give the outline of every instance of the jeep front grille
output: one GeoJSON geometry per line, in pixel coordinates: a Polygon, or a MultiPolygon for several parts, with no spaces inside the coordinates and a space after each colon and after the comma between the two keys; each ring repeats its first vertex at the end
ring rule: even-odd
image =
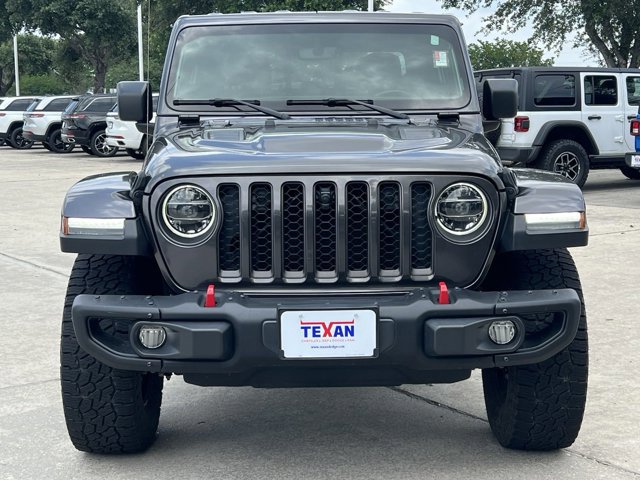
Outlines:
{"type": "Polygon", "coordinates": [[[217,197],[222,208],[221,223],[217,237],[219,280],[231,283],[250,281],[261,283],[281,282],[296,283],[370,282],[398,282],[402,280],[429,280],[432,276],[432,233],[428,212],[432,191],[431,182],[413,181],[409,176],[398,179],[380,181],[369,179],[320,179],[245,181],[218,184],[217,197]]]}

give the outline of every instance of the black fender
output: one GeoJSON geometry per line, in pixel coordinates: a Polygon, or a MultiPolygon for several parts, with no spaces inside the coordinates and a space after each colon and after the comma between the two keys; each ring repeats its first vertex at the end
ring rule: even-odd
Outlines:
{"type": "Polygon", "coordinates": [[[62,207],[62,226],[60,234],[60,243],[62,252],[78,253],[152,256],[152,247],[145,230],[144,223],[133,201],[130,197],[131,184],[137,177],[136,172],[120,172],[90,176],[80,181],[70,188],[65,197],[62,207]],[[77,235],[65,233],[65,218],[79,218],[124,219],[124,230],[122,235],[77,235]]]}
{"type": "Polygon", "coordinates": [[[507,251],[541,249],[584,246],[588,244],[588,227],[581,229],[552,230],[531,232],[526,231],[525,214],[532,213],[547,213],[586,212],[586,205],[582,192],[578,186],[561,175],[541,170],[512,168],[509,174],[514,183],[516,195],[512,202],[512,207],[507,215],[503,232],[498,244],[498,251],[507,251]]]}
{"type": "Polygon", "coordinates": [[[557,128],[565,128],[569,127],[573,128],[577,128],[585,134],[587,140],[590,144],[591,150],[590,155],[598,155],[599,151],[597,144],[589,130],[582,122],[565,120],[559,120],[557,121],[551,121],[544,124],[536,136],[533,142],[533,146],[541,147],[544,146],[551,131],[557,128]]]}

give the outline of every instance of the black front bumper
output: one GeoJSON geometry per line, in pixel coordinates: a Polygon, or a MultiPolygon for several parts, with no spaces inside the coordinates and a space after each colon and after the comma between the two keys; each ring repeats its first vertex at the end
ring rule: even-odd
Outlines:
{"type": "Polygon", "coordinates": [[[45,135],[37,135],[30,131],[25,131],[24,129],[22,134],[25,139],[30,141],[37,142],[43,142],[47,139],[45,135]]]}
{"type": "Polygon", "coordinates": [[[231,291],[217,292],[215,307],[204,307],[204,293],[188,293],[172,296],[107,296],[79,295],[73,303],[72,318],[78,342],[82,348],[100,361],[116,369],[185,374],[185,381],[206,385],[300,386],[327,385],[396,385],[404,383],[451,382],[467,378],[471,369],[538,363],[552,356],[568,345],[575,337],[581,312],[581,304],[577,293],[572,289],[534,291],[484,292],[453,289],[450,304],[438,304],[438,289],[411,288],[403,290],[338,294],[286,296],[261,295],[231,291]],[[378,311],[377,346],[374,356],[365,358],[315,359],[288,359],[283,357],[280,344],[279,312],[286,310],[358,309],[369,308],[378,311]],[[516,323],[516,337],[508,345],[498,345],[490,341],[487,331],[491,321],[509,319],[516,323]],[[138,340],[139,329],[144,324],[162,325],[167,333],[166,344],[155,350],[144,349],[138,340]],[[553,319],[545,330],[528,334],[526,326],[531,315],[550,315],[553,319]],[[128,337],[112,336],[104,327],[106,318],[115,321],[119,331],[128,331],[128,337]]]}

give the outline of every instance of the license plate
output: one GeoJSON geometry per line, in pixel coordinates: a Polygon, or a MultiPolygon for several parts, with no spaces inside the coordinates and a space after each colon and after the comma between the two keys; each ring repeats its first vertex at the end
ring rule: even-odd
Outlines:
{"type": "Polygon", "coordinates": [[[374,357],[377,344],[377,314],[375,310],[366,309],[356,310],[348,310],[323,310],[283,311],[280,316],[281,349],[285,358],[327,358],[374,357]]]}
{"type": "Polygon", "coordinates": [[[630,158],[630,166],[633,167],[640,167],[640,155],[631,155],[630,158]]]}

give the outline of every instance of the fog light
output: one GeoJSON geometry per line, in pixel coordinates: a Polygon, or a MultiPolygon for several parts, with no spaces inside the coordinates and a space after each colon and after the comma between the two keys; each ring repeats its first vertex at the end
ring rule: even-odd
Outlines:
{"type": "Polygon", "coordinates": [[[166,333],[164,328],[159,326],[144,325],[140,328],[139,335],[139,339],[142,345],[146,348],[151,349],[155,349],[161,347],[164,343],[166,339],[166,333]]]}
{"type": "Polygon", "coordinates": [[[489,336],[491,340],[495,343],[499,345],[503,345],[507,344],[512,341],[515,336],[516,330],[515,326],[513,322],[509,320],[502,321],[495,321],[490,324],[489,329],[489,336]]]}

